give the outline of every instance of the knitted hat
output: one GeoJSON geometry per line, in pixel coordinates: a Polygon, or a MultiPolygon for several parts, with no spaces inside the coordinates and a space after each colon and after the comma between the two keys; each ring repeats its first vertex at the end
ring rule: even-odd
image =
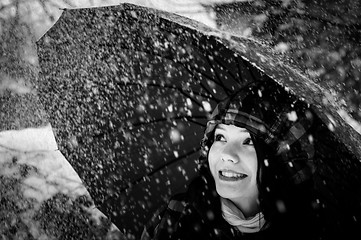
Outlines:
{"type": "Polygon", "coordinates": [[[314,158],[314,149],[312,135],[310,135],[313,119],[313,115],[312,111],[306,103],[296,98],[275,83],[271,82],[260,82],[251,84],[217,105],[207,125],[202,143],[202,156],[206,157],[213,140],[214,130],[218,124],[230,124],[247,129],[257,140],[262,142],[268,149],[268,153],[264,156],[272,156],[269,161],[280,161],[282,168],[286,169],[286,175],[291,178],[293,182],[297,184],[302,182],[311,177],[314,171],[313,156],[314,158]]]}

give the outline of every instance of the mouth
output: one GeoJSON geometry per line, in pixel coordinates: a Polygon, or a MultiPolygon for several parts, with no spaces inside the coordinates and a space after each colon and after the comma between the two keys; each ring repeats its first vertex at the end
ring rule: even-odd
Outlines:
{"type": "Polygon", "coordinates": [[[229,181],[238,181],[243,179],[247,177],[248,175],[241,173],[236,172],[229,170],[221,170],[217,173],[219,173],[219,178],[220,180],[229,181]]]}

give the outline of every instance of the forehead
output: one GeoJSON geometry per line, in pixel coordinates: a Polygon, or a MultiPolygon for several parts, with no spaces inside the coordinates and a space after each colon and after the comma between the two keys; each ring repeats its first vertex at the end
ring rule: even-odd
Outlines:
{"type": "Polygon", "coordinates": [[[231,132],[244,133],[249,133],[249,132],[246,128],[238,127],[234,125],[220,124],[219,123],[216,127],[216,130],[231,131],[231,132]]]}

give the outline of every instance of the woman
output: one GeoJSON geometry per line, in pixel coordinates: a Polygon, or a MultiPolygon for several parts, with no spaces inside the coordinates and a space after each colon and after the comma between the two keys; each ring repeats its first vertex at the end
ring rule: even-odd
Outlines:
{"type": "Polygon", "coordinates": [[[314,170],[313,157],[314,152],[311,132],[313,127],[313,114],[306,104],[290,97],[286,91],[282,92],[276,91],[276,87],[264,82],[250,85],[217,106],[212,115],[211,119],[207,124],[202,145],[202,156],[200,160],[200,177],[193,180],[186,193],[174,196],[169,203],[167,208],[156,216],[143,234],[143,239],[310,239],[317,238],[317,197],[313,192],[312,174],[314,170]]]}

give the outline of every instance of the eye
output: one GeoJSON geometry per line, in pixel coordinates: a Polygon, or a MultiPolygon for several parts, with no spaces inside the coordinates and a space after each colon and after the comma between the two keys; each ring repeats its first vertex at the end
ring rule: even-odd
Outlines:
{"type": "Polygon", "coordinates": [[[243,142],[244,145],[249,145],[253,146],[254,145],[252,139],[250,138],[246,138],[243,142]]]}
{"type": "Polygon", "coordinates": [[[215,134],[214,141],[224,141],[222,142],[226,141],[226,140],[223,134],[215,134]]]}

